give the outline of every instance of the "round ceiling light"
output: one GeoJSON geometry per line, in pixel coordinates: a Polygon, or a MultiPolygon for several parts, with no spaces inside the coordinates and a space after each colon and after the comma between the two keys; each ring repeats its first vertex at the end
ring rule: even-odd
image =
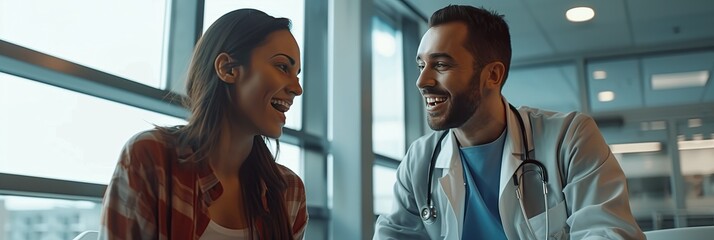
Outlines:
{"type": "Polygon", "coordinates": [[[591,20],[595,15],[595,13],[593,9],[589,7],[576,7],[569,9],[566,13],[566,17],[569,21],[574,22],[582,22],[591,20]]]}

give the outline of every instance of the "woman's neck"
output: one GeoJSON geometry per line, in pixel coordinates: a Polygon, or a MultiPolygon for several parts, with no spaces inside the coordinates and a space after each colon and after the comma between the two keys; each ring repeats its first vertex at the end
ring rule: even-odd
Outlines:
{"type": "Polygon", "coordinates": [[[221,178],[232,178],[238,176],[238,171],[247,158],[253,148],[254,134],[243,132],[239,129],[230,125],[227,121],[223,121],[217,146],[210,155],[209,158],[211,166],[215,174],[221,178]]]}

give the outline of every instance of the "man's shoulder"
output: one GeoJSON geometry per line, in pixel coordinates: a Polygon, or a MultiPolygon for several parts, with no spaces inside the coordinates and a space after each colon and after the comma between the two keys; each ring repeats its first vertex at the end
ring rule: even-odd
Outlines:
{"type": "Polygon", "coordinates": [[[450,130],[445,130],[443,131],[432,131],[420,137],[412,142],[410,146],[407,154],[412,154],[416,152],[431,151],[436,145],[440,137],[444,134],[450,130]]]}
{"type": "Polygon", "coordinates": [[[527,113],[531,121],[531,124],[536,124],[542,127],[552,127],[563,128],[567,129],[574,126],[580,126],[586,123],[595,121],[588,115],[578,111],[562,112],[554,111],[545,109],[523,106],[518,109],[522,112],[527,113]]]}
{"type": "Polygon", "coordinates": [[[449,131],[448,130],[445,130],[441,131],[431,131],[428,133],[420,137],[413,142],[413,144],[426,144],[438,141],[438,139],[445,131],[449,131]]]}
{"type": "Polygon", "coordinates": [[[424,161],[429,161],[432,154],[438,142],[442,135],[449,131],[447,130],[443,131],[432,131],[413,141],[410,146],[407,152],[400,165],[404,166],[410,169],[426,166],[428,167],[428,164],[418,164],[424,161]]]}

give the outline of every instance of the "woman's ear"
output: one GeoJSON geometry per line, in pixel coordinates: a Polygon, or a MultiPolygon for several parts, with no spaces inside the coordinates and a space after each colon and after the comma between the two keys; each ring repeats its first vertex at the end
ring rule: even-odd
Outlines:
{"type": "Polygon", "coordinates": [[[232,84],[235,83],[240,76],[242,68],[233,65],[233,59],[226,53],[220,53],[216,58],[214,64],[214,70],[216,71],[218,78],[226,83],[232,84]]]}

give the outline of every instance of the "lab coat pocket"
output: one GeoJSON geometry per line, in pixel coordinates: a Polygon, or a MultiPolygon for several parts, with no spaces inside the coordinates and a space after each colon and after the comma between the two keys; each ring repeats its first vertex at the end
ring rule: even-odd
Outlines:
{"type": "MultiPolygon", "coordinates": [[[[568,239],[569,233],[566,222],[567,218],[567,214],[566,210],[565,201],[563,200],[548,210],[548,222],[549,228],[548,239],[568,239]]],[[[545,211],[533,217],[528,220],[533,228],[535,235],[536,239],[544,239],[545,235],[545,230],[546,218],[545,211]]],[[[528,231],[528,228],[525,222],[521,222],[521,229],[528,231]]]]}

